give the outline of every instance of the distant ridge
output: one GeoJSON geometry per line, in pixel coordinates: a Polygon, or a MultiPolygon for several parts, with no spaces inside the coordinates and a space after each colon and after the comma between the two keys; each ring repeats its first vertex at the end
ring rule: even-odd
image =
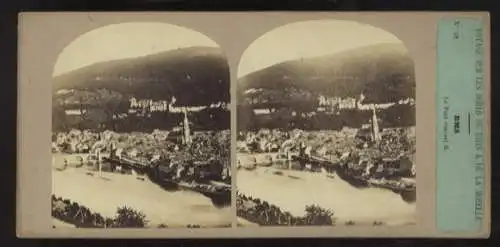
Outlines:
{"type": "Polygon", "coordinates": [[[98,63],[54,77],[53,82],[54,93],[61,89],[90,89],[105,88],[126,95],[142,98],[149,98],[157,100],[170,99],[173,95],[177,100],[178,105],[206,105],[220,101],[229,102],[230,98],[229,93],[229,65],[221,49],[210,47],[192,47],[178,49],[141,57],[124,59],[98,63]]]}
{"type": "Polygon", "coordinates": [[[277,64],[249,74],[239,79],[238,88],[238,97],[240,101],[245,99],[244,92],[249,89],[262,89],[273,92],[276,99],[282,98],[280,93],[291,89],[308,92],[312,95],[320,93],[327,96],[356,97],[363,92],[366,97],[366,102],[392,102],[402,99],[415,97],[415,78],[414,63],[407,50],[403,44],[392,44],[386,43],[367,46],[334,54],[313,58],[298,59],[277,64]]]}

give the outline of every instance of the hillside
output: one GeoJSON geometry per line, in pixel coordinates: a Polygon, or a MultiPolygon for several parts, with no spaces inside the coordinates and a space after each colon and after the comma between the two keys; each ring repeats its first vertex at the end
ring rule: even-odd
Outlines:
{"type": "Polygon", "coordinates": [[[54,94],[59,89],[88,89],[105,88],[118,93],[143,98],[149,98],[157,100],[170,98],[175,95],[178,105],[207,105],[211,103],[222,101],[228,102],[230,98],[229,93],[229,67],[226,59],[219,48],[203,47],[190,47],[136,58],[124,59],[98,63],[55,77],[53,81],[54,94]]]}
{"type": "Polygon", "coordinates": [[[272,101],[286,101],[291,102],[309,99],[313,99],[320,93],[327,96],[356,97],[362,92],[366,95],[366,102],[387,102],[409,97],[415,98],[414,64],[404,45],[392,44],[380,44],[359,48],[325,56],[288,61],[254,72],[239,79],[239,95],[240,103],[248,102],[249,96],[244,96],[245,91],[251,89],[265,89],[253,94],[253,100],[258,99],[272,101]]]}

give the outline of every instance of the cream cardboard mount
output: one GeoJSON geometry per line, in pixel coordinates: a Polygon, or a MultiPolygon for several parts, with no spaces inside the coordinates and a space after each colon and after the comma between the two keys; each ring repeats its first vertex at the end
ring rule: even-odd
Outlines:
{"type": "Polygon", "coordinates": [[[488,238],[490,230],[490,105],[490,34],[488,13],[431,12],[350,12],[233,12],[61,13],[20,13],[19,18],[19,127],[17,207],[17,233],[20,238],[128,238],[377,237],[419,237],[488,238]]]}

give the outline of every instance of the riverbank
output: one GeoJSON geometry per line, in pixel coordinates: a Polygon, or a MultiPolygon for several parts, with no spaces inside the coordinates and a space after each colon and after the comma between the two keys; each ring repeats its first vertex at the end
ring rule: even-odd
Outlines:
{"type": "Polygon", "coordinates": [[[253,170],[239,170],[237,177],[237,187],[242,194],[263,200],[276,205],[284,211],[288,211],[295,216],[304,216],[304,208],[308,205],[315,204],[333,211],[338,223],[353,221],[357,224],[371,224],[375,221],[380,221],[387,225],[397,225],[414,224],[416,220],[416,204],[406,202],[397,194],[385,189],[373,188],[358,189],[339,178],[329,178],[324,174],[290,170],[281,170],[282,176],[276,173],[277,169],[270,167],[258,167],[253,170]]]}
{"type": "Polygon", "coordinates": [[[237,153],[237,157],[236,157],[238,165],[245,168],[250,168],[254,166],[268,166],[274,163],[285,162],[289,161],[289,159],[287,158],[285,153],[277,152],[269,152],[265,153],[237,153]]]}
{"type": "MultiPolygon", "coordinates": [[[[215,207],[210,199],[198,193],[186,190],[172,191],[167,191],[146,179],[140,181],[136,176],[102,172],[102,178],[98,178],[98,173],[90,173],[84,168],[70,168],[63,170],[52,169],[52,193],[56,195],[84,205],[93,211],[98,212],[104,217],[114,218],[118,207],[125,206],[133,208],[144,213],[152,226],[164,224],[170,227],[184,227],[188,225],[199,225],[203,227],[217,227],[230,225],[232,221],[232,211],[230,207],[220,208],[215,207]]],[[[54,168],[62,167],[61,163],[56,163],[54,168]]]]}
{"type": "MultiPolygon", "coordinates": [[[[315,169],[306,169],[310,171],[329,173],[329,177],[337,176],[356,187],[375,187],[389,190],[396,193],[415,194],[416,184],[416,180],[413,178],[400,177],[400,179],[385,179],[364,177],[352,175],[348,170],[340,169],[339,163],[332,159],[317,156],[313,156],[310,158],[301,159],[307,164],[315,164],[310,167],[315,169]]],[[[237,153],[238,169],[242,168],[248,170],[252,170],[259,166],[281,168],[286,170],[293,169],[302,170],[302,166],[295,155],[296,154],[291,155],[292,160],[286,158],[283,154],[277,152],[275,153],[255,153],[251,154],[247,153],[237,153]]],[[[294,178],[294,175],[288,176],[294,178]]]]}

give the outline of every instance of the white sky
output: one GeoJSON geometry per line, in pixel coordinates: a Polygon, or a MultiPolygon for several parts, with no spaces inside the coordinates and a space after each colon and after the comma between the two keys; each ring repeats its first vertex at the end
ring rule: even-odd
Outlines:
{"type": "Polygon", "coordinates": [[[315,20],[311,21],[305,21],[288,24],[277,28],[266,33],[254,41],[243,54],[240,60],[238,70],[238,77],[242,77],[248,74],[281,62],[303,58],[315,57],[328,54],[331,54],[358,47],[382,43],[403,43],[396,36],[382,29],[352,21],[334,20],[315,20]]]}
{"type": "Polygon", "coordinates": [[[164,23],[157,23],[137,22],[135,23],[129,23],[115,24],[95,29],[78,37],[62,50],[58,58],[54,67],[53,76],[55,76],[77,69],[99,62],[143,56],[180,48],[196,46],[219,47],[214,41],[199,32],[186,28],[164,23]]]}

